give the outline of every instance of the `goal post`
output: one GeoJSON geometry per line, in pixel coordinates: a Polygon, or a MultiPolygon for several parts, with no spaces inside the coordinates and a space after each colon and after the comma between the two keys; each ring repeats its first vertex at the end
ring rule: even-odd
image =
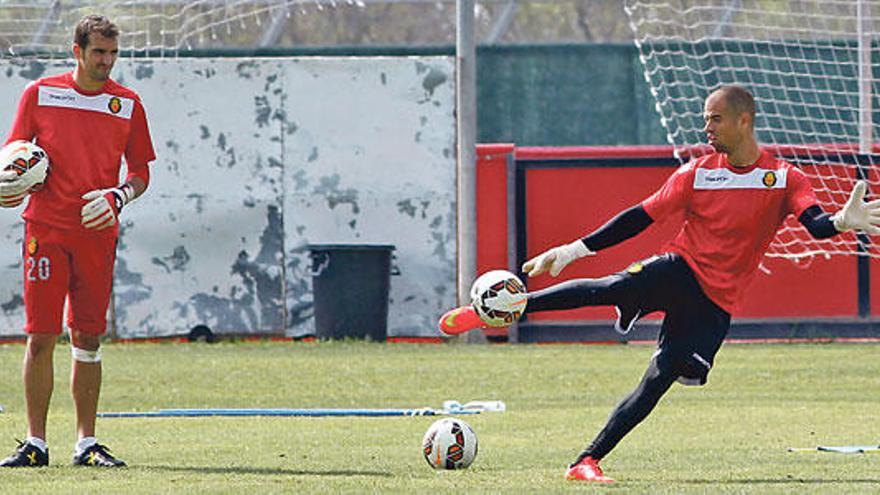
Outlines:
{"type": "MultiPolygon", "coordinates": [[[[878,93],[877,77],[880,73],[880,57],[877,53],[878,7],[868,0],[795,0],[775,1],[753,0],[626,0],[625,6],[648,84],[669,140],[681,158],[707,153],[703,131],[702,105],[706,95],[723,84],[741,84],[755,94],[757,109],[755,128],[760,142],[802,169],[810,178],[826,211],[834,211],[843,206],[856,179],[866,179],[876,194],[880,194],[880,177],[875,170],[880,156],[875,134],[880,117],[873,102],[878,93]]],[[[798,259],[821,255],[869,253],[872,257],[880,254],[867,238],[850,233],[820,241],[814,240],[800,224],[789,218],[769,248],[768,256],[798,259]]]]}

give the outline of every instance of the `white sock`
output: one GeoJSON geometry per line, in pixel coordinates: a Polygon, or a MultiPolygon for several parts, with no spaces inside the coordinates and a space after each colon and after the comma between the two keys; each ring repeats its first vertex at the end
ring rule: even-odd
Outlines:
{"type": "Polygon", "coordinates": [[[27,436],[26,443],[30,444],[36,447],[45,453],[47,450],[47,444],[44,439],[32,436],[27,436]]]}
{"type": "Polygon", "coordinates": [[[91,436],[89,437],[84,437],[78,441],[75,447],[75,455],[78,455],[85,451],[88,448],[97,443],[96,437],[91,436]]]}

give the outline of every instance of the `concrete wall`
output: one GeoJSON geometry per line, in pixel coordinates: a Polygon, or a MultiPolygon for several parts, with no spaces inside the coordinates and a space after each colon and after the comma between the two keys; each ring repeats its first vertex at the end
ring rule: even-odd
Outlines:
{"type": "MultiPolygon", "coordinates": [[[[434,321],[455,299],[455,188],[454,61],[448,57],[412,58],[335,58],[120,60],[113,77],[138,91],[145,103],[158,158],[153,166],[151,189],[123,213],[111,319],[120,338],[179,335],[202,323],[221,333],[268,333],[298,336],[314,333],[308,243],[371,243],[396,245],[395,266],[402,274],[392,278],[389,335],[435,336],[434,321]]],[[[23,227],[15,212],[3,211],[0,215],[0,335],[20,335],[22,322],[20,245],[23,227]]],[[[28,80],[69,69],[62,63],[14,65],[0,66],[0,120],[11,122],[18,96],[28,80]]]]}

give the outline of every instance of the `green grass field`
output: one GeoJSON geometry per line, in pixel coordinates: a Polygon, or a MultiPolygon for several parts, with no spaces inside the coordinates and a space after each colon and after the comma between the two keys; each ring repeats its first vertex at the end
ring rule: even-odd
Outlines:
{"type": "MultiPolygon", "coordinates": [[[[213,344],[111,344],[104,351],[105,382],[100,410],[148,410],[177,407],[440,407],[443,400],[504,400],[509,411],[464,417],[475,429],[480,441],[478,458],[468,471],[431,471],[419,452],[423,432],[437,418],[195,418],[99,419],[99,437],[131,466],[121,471],[70,467],[75,425],[68,386],[69,346],[60,343],[56,351],[56,385],[49,418],[50,468],[0,472],[1,493],[428,493],[545,493],[593,491],[622,493],[876,493],[880,488],[880,454],[787,453],[788,447],[880,443],[880,346],[871,344],[727,345],[720,353],[708,385],[701,389],[675,385],[651,416],[617,447],[602,465],[619,482],[606,488],[563,481],[564,468],[603,424],[613,405],[636,384],[653,350],[650,346],[551,346],[250,342],[213,344]]],[[[0,416],[3,455],[9,454],[26,431],[19,371],[23,345],[0,346],[0,403],[7,409],[0,416]]]]}

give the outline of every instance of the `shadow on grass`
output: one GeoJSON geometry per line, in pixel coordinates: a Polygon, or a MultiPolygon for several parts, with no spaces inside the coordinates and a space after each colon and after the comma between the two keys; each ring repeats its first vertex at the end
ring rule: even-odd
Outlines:
{"type": "Polygon", "coordinates": [[[135,469],[153,470],[183,473],[214,474],[248,474],[290,476],[338,476],[345,477],[358,476],[393,477],[392,473],[375,471],[341,470],[312,470],[277,468],[262,468],[235,466],[226,467],[204,466],[179,466],[157,465],[143,465],[135,467],[135,469]]]}

